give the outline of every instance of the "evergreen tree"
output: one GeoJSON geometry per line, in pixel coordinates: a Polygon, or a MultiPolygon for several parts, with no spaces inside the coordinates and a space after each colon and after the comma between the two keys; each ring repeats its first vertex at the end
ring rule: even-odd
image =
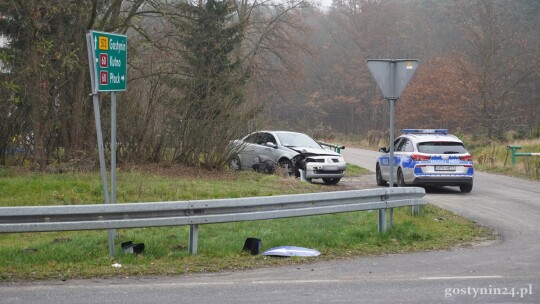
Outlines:
{"type": "Polygon", "coordinates": [[[180,67],[183,77],[171,80],[171,84],[183,94],[179,99],[178,116],[179,120],[177,124],[180,136],[178,140],[177,159],[183,162],[211,167],[219,167],[225,145],[229,142],[222,140],[230,137],[227,132],[235,128],[238,123],[238,109],[245,101],[244,93],[248,75],[243,69],[239,55],[243,34],[244,24],[235,16],[231,2],[225,1],[208,0],[205,4],[196,5],[189,3],[180,4],[178,8],[182,13],[182,17],[171,20],[180,34],[179,43],[184,66],[180,67]]]}

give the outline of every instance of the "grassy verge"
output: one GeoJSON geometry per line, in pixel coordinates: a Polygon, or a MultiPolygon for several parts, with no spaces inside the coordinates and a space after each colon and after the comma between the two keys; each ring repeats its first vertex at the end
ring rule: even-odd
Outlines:
{"type": "Polygon", "coordinates": [[[494,142],[482,146],[474,147],[471,152],[474,158],[476,168],[483,171],[495,173],[532,179],[535,180],[540,180],[540,157],[516,157],[516,162],[515,166],[512,166],[511,152],[506,147],[510,145],[517,145],[523,147],[516,152],[533,152],[540,153],[540,139],[529,140],[517,140],[510,142],[494,142]]]}
{"type": "Polygon", "coordinates": [[[346,177],[351,177],[358,176],[370,173],[370,171],[364,168],[357,166],[358,165],[347,164],[346,175],[346,177]]]}
{"type": "MultiPolygon", "coordinates": [[[[152,167],[150,168],[138,168],[125,170],[119,169],[117,175],[117,202],[140,202],[186,200],[208,199],[212,198],[258,196],[322,191],[324,186],[306,183],[300,183],[291,178],[281,178],[276,175],[265,175],[252,172],[242,172],[238,174],[231,172],[184,172],[180,169],[169,170],[166,168],[152,167]]],[[[15,174],[7,173],[5,177],[0,177],[0,206],[6,206],[92,204],[103,202],[101,179],[99,173],[83,173],[51,174],[31,173],[15,174]]]]}
{"type": "MultiPolygon", "coordinates": [[[[491,235],[489,230],[434,206],[423,208],[420,216],[410,216],[410,208],[400,208],[395,211],[395,227],[384,234],[377,233],[377,212],[359,212],[275,220],[204,225],[199,227],[199,254],[193,257],[187,254],[188,227],[177,227],[126,229],[117,230],[117,256],[113,259],[108,256],[108,243],[106,231],[57,232],[43,233],[0,234],[0,281],[39,279],[60,279],[144,275],[169,275],[195,272],[255,268],[379,254],[445,249],[487,238],[491,235]],[[271,258],[260,255],[253,256],[241,251],[246,237],[259,237],[262,241],[263,250],[280,245],[293,245],[317,249],[323,254],[315,258],[293,258],[287,259],[271,258]],[[146,248],[141,255],[126,254],[120,248],[120,243],[128,240],[145,243],[146,248]],[[111,267],[113,263],[122,264],[120,268],[111,267]]],[[[191,173],[188,177],[172,170],[148,170],[138,168],[134,170],[121,170],[118,175],[118,202],[154,201],[271,195],[289,193],[346,190],[337,186],[328,186],[303,183],[295,179],[247,172],[235,173],[191,173]]],[[[8,173],[0,177],[0,206],[42,205],[57,204],[88,204],[102,201],[99,174],[74,174],[52,175],[16,174],[8,173]]]]}

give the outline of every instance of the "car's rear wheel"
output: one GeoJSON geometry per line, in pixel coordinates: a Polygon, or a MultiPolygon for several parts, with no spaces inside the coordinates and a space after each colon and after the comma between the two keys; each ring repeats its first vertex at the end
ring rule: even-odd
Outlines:
{"type": "Polygon", "coordinates": [[[340,178],[324,178],[322,179],[325,184],[330,185],[334,185],[338,183],[342,179],[340,178]]]}
{"type": "Polygon", "coordinates": [[[472,191],[473,185],[474,184],[469,184],[465,185],[460,185],[459,188],[460,186],[460,191],[463,193],[470,193],[472,191]]]}
{"type": "Polygon", "coordinates": [[[397,175],[397,186],[400,187],[405,187],[407,186],[404,179],[403,173],[401,169],[402,168],[398,168],[397,175]]]}
{"type": "Polygon", "coordinates": [[[284,160],[280,160],[279,163],[278,163],[282,170],[284,175],[287,176],[293,176],[294,174],[294,169],[293,165],[291,161],[287,159],[282,159],[284,160]]]}
{"type": "Polygon", "coordinates": [[[236,155],[232,157],[231,158],[229,161],[229,168],[235,171],[237,171],[241,170],[241,163],[239,157],[236,155]]]}
{"type": "Polygon", "coordinates": [[[378,186],[386,186],[387,184],[387,183],[382,177],[382,175],[380,167],[378,163],[377,162],[376,169],[376,181],[378,186]]]}

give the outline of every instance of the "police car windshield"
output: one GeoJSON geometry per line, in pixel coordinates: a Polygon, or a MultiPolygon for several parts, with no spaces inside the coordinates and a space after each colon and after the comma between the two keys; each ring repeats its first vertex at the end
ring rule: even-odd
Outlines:
{"type": "Polygon", "coordinates": [[[422,142],[418,144],[418,151],[422,153],[433,154],[461,154],[468,153],[462,143],[456,142],[422,142]]]}

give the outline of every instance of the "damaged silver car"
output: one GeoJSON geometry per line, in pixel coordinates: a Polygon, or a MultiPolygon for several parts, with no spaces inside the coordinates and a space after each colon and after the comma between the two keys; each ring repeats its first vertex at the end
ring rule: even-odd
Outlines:
{"type": "Polygon", "coordinates": [[[313,179],[322,179],[325,184],[337,184],[345,174],[346,168],[346,164],[344,158],[338,153],[328,149],[323,148],[319,143],[307,135],[302,133],[283,131],[259,131],[250,134],[243,138],[232,142],[233,155],[230,160],[229,166],[236,170],[244,170],[249,169],[258,170],[263,167],[265,172],[269,172],[269,164],[281,167],[285,173],[289,175],[300,176],[300,170],[304,170],[306,180],[311,181],[313,179]],[[261,160],[265,160],[265,164],[260,164],[261,160]]]}

